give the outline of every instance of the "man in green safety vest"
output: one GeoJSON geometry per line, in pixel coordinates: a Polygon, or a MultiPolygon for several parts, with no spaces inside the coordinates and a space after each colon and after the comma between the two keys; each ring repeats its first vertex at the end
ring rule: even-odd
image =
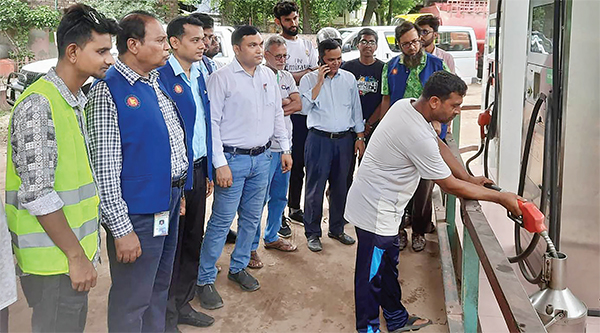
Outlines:
{"type": "Polygon", "coordinates": [[[110,51],[112,45],[111,36],[119,30],[115,20],[109,20],[89,6],[78,4],[67,9],[57,29],[58,63],[49,72],[26,89],[16,102],[11,114],[8,137],[6,179],[6,212],[24,293],[32,310],[32,332],[83,332],[86,323],[88,290],[95,286],[97,276],[95,265],[98,255],[98,216],[99,199],[88,156],[84,108],[87,99],[80,88],[90,76],[102,78],[114,61],[110,51]]]}

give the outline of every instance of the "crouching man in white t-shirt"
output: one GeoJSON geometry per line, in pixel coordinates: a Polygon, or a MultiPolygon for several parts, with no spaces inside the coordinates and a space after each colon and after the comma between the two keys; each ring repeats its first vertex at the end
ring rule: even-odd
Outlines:
{"type": "Polygon", "coordinates": [[[419,99],[401,99],[393,105],[372,136],[364,157],[348,195],[344,219],[356,226],[358,241],[355,275],[356,328],[360,332],[379,332],[379,306],[383,311],[389,332],[401,332],[420,328],[430,324],[431,320],[410,316],[401,302],[401,290],[398,280],[398,266],[399,247],[398,230],[405,206],[415,192],[420,178],[432,180],[448,193],[465,198],[490,201],[501,204],[514,214],[521,215],[517,202],[518,196],[513,193],[494,191],[481,186],[492,181],[484,177],[473,177],[468,174],[446,145],[439,139],[431,124],[432,120],[447,123],[460,113],[462,101],[468,87],[458,76],[444,71],[438,71],[429,78],[419,99]]]}

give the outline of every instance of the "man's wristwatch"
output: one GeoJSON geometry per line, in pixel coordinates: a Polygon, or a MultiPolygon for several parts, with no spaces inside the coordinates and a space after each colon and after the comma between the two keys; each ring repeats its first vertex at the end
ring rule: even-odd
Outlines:
{"type": "Polygon", "coordinates": [[[356,140],[357,141],[361,141],[365,142],[367,140],[363,137],[356,137],[355,141],[356,140]]]}
{"type": "Polygon", "coordinates": [[[287,155],[291,155],[292,153],[292,151],[290,150],[285,150],[281,153],[287,155]]]}

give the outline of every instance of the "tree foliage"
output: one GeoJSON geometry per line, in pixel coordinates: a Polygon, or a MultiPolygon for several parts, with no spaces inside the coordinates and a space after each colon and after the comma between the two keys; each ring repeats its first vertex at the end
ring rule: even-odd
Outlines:
{"type": "MultiPolygon", "coordinates": [[[[212,0],[217,6],[223,18],[224,23],[229,25],[252,24],[262,29],[266,29],[273,20],[273,6],[280,0],[212,0]]],[[[299,0],[300,13],[302,17],[303,32],[308,33],[316,31],[322,27],[332,25],[332,21],[345,11],[352,11],[360,8],[361,0],[335,0],[321,1],[299,0]]]]}
{"type": "Polygon", "coordinates": [[[58,25],[60,18],[59,12],[46,6],[38,6],[34,8],[30,8],[25,2],[18,0],[3,0],[0,9],[0,31],[5,34],[12,43],[14,48],[8,56],[20,62],[27,58],[33,58],[33,54],[28,48],[30,30],[34,28],[41,29],[50,28],[54,28],[58,25]]]}
{"type": "Polygon", "coordinates": [[[94,8],[99,12],[103,14],[107,17],[119,20],[128,13],[135,10],[141,10],[146,11],[155,15],[162,21],[165,21],[166,8],[160,4],[159,0],[82,0],[81,2],[86,4],[94,8]]]}
{"type": "Polygon", "coordinates": [[[390,25],[394,16],[408,13],[418,4],[422,4],[423,0],[368,0],[367,7],[362,25],[371,25],[371,18],[374,13],[376,16],[376,25],[390,25]],[[390,1],[392,6],[390,14],[390,1]]]}

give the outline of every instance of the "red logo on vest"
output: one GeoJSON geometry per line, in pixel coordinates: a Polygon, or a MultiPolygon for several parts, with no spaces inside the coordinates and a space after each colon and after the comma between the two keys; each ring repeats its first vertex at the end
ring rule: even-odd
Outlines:
{"type": "Polygon", "coordinates": [[[139,108],[140,104],[140,102],[138,98],[134,95],[130,95],[126,97],[126,105],[129,107],[134,109],[139,108]]]}
{"type": "Polygon", "coordinates": [[[393,68],[395,69],[392,69],[391,74],[393,75],[397,74],[398,71],[397,68],[393,68]]]}
{"type": "Polygon", "coordinates": [[[173,89],[176,94],[180,94],[183,93],[183,87],[179,84],[175,84],[173,88],[173,89]]]}

